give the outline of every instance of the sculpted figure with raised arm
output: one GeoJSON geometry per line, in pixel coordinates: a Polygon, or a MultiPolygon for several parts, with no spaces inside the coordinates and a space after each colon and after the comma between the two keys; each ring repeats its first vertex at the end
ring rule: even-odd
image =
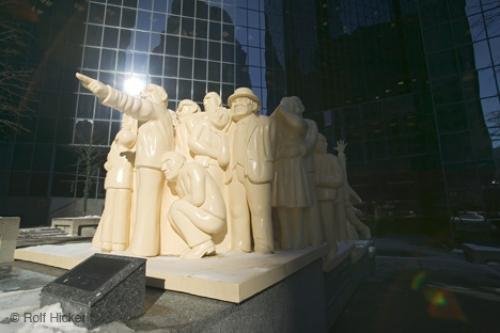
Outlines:
{"type": "Polygon", "coordinates": [[[170,113],[167,109],[168,95],[162,87],[149,83],[138,96],[132,96],[117,90],[99,81],[77,72],[76,76],[84,87],[98,97],[101,103],[124,113],[138,121],[135,164],[136,170],[136,196],[135,223],[128,250],[134,254],[144,256],[157,256],[160,252],[160,214],[163,196],[164,178],[161,169],[163,154],[174,149],[174,130],[170,113]]]}

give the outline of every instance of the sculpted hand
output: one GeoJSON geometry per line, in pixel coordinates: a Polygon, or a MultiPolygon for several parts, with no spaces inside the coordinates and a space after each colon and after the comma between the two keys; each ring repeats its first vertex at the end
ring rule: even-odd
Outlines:
{"type": "Polygon", "coordinates": [[[82,86],[89,90],[91,92],[101,100],[105,98],[108,94],[108,90],[107,86],[103,83],[97,80],[91,78],[87,76],[80,73],[76,73],[76,78],[80,80],[82,86]]]}
{"type": "Polygon", "coordinates": [[[347,142],[346,144],[344,140],[341,140],[337,141],[337,144],[336,149],[340,154],[343,153],[344,153],[346,146],[347,148],[347,142]]]}

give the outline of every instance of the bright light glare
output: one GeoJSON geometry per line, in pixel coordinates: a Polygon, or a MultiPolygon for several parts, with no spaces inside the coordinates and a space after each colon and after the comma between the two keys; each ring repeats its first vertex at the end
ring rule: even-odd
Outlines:
{"type": "Polygon", "coordinates": [[[145,83],[144,81],[136,77],[132,77],[127,79],[124,81],[124,90],[127,94],[135,96],[139,94],[144,88],[146,84],[145,83]]]}

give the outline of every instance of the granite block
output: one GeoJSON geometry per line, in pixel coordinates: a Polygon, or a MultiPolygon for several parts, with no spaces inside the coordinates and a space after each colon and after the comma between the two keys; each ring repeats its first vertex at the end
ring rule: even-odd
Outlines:
{"type": "Polygon", "coordinates": [[[60,302],[64,313],[69,315],[76,325],[88,328],[92,328],[102,324],[117,320],[127,320],[142,315],[144,311],[145,283],[145,259],[140,258],[100,254],[95,254],[44,287],[41,294],[41,306],[60,302]]]}

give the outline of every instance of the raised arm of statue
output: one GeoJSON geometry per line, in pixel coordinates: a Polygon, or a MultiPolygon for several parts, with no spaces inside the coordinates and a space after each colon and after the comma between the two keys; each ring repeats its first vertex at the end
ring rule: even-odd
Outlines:
{"type": "Polygon", "coordinates": [[[108,85],[84,75],[80,73],[76,73],[76,77],[79,79],[83,86],[95,95],[99,99],[102,104],[123,112],[136,119],[142,121],[148,120],[154,117],[154,113],[155,111],[152,102],[147,100],[131,96],[117,90],[108,85]]]}
{"type": "Polygon", "coordinates": [[[339,140],[338,142],[337,140],[337,145],[335,149],[338,153],[338,157],[341,163],[343,169],[346,170],[346,161],[345,150],[347,146],[347,144],[344,140],[339,140]]]}

